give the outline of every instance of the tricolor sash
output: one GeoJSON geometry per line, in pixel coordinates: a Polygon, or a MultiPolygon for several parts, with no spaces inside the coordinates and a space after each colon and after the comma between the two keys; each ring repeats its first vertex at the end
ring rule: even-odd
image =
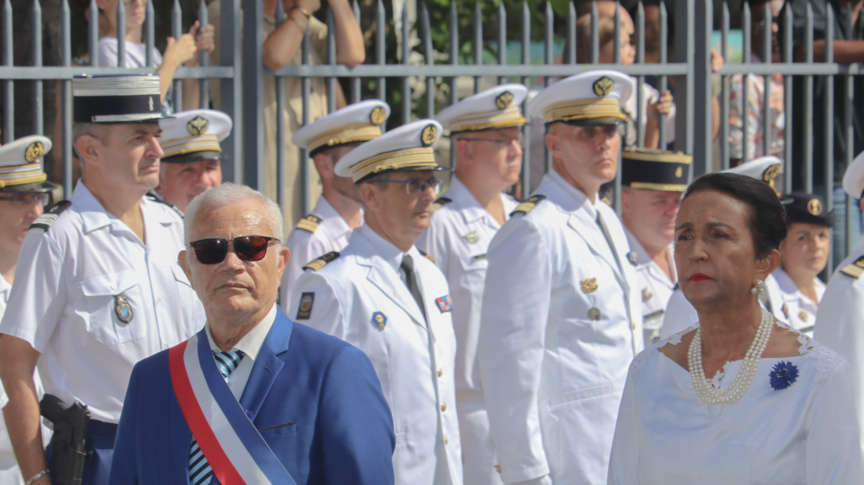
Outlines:
{"type": "Polygon", "coordinates": [[[217,367],[204,330],[169,351],[169,363],[172,386],[186,421],[216,477],[223,485],[246,484],[296,484],[267,444],[232,393],[217,367]]]}

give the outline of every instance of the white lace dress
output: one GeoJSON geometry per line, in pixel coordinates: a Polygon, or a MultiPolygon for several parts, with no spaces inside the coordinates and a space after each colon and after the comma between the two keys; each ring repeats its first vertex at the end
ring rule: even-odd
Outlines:
{"type": "MultiPolygon", "coordinates": [[[[678,334],[643,351],[631,364],[619,413],[610,463],[608,484],[718,485],[741,484],[811,484],[816,485],[864,483],[856,414],[847,363],[839,354],[801,334],[800,355],[788,358],[763,358],[749,390],[739,402],[726,405],[707,405],[696,395],[689,373],[657,349],[672,341],[681,341],[678,334]],[[795,380],[776,378],[778,366],[798,376],[795,380]]],[[[729,362],[713,381],[716,388],[724,388],[730,384],[743,361],[729,362]]]]}

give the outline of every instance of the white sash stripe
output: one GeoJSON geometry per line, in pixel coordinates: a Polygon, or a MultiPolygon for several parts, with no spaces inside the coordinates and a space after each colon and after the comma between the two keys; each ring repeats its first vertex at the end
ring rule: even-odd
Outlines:
{"type": "Polygon", "coordinates": [[[198,357],[198,334],[190,338],[184,353],[184,363],[193,392],[206,419],[218,441],[235,468],[247,484],[267,484],[271,483],[245,447],[210,392],[205,379],[198,357]]]}

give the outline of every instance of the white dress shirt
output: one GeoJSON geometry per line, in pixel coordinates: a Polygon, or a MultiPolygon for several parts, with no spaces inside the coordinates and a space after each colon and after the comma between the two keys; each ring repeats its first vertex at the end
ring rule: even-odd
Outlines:
{"type": "MultiPolygon", "coordinates": [[[[779,265],[773,274],[779,288],[781,301],[781,311],[792,328],[812,337],[818,308],[818,302],[814,302],[803,294],[789,275],[779,265]]],[[[825,284],[815,277],[815,288],[817,299],[821,301],[826,288],[825,284]]]]}
{"type": "MultiPolygon", "coordinates": [[[[275,304],[259,324],[254,327],[235,344],[231,350],[243,352],[244,356],[240,363],[231,373],[228,380],[229,389],[239,402],[249,378],[259,351],[275,321],[277,309],[275,304]]],[[[214,352],[222,352],[213,339],[209,324],[205,326],[210,349],[214,352]]]]}
{"type": "Polygon", "coordinates": [[[71,198],[71,206],[61,213],[47,230],[33,229],[28,232],[19,255],[16,277],[6,312],[0,325],[0,332],[23,339],[41,354],[37,366],[45,391],[68,403],[78,400],[87,405],[93,419],[111,423],[118,422],[132,367],[140,360],[184,341],[200,329],[205,318],[202,306],[177,261],[178,252],[183,249],[183,220],[165,204],[142,198],[140,203],[146,237],[146,244],[124,223],[106,211],[83,183],[79,182],[71,198]],[[128,323],[121,320],[124,299],[132,313],[128,323]]]}
{"type": "MultiPolygon", "coordinates": [[[[625,232],[631,249],[635,254],[637,259],[636,270],[637,286],[642,304],[644,338],[646,346],[658,340],[660,329],[667,304],[676,286],[676,281],[671,279],[650,256],[635,236],[625,227],[625,232]]],[[[666,251],[666,255],[671,271],[675,274],[675,267],[673,255],[673,246],[670,244],[666,251]]]]}

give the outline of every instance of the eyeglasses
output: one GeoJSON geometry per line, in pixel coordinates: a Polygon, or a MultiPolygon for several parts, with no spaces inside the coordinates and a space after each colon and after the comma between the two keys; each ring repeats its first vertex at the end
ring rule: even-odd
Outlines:
{"type": "Polygon", "coordinates": [[[519,146],[522,147],[522,138],[520,135],[519,137],[507,138],[473,138],[465,137],[460,139],[470,141],[489,142],[495,144],[499,150],[508,150],[512,147],[514,143],[519,146]]]}
{"type": "MultiPolygon", "coordinates": [[[[265,256],[270,242],[273,241],[280,242],[278,238],[263,236],[252,235],[248,236],[240,236],[230,240],[233,244],[234,250],[239,260],[249,262],[262,260],[265,256]]],[[[223,262],[227,255],[229,246],[229,239],[221,238],[208,238],[191,242],[189,246],[194,250],[196,257],[200,263],[207,265],[217,264],[223,262]]]]}
{"type": "Polygon", "coordinates": [[[50,193],[30,193],[28,194],[19,194],[7,196],[0,196],[0,201],[8,201],[12,202],[13,207],[21,208],[37,204],[44,206],[48,204],[50,200],[50,193]]]}
{"type": "Polygon", "coordinates": [[[437,195],[442,185],[442,181],[436,177],[432,177],[427,179],[421,178],[414,178],[406,180],[401,180],[381,179],[375,180],[375,182],[392,183],[398,183],[405,184],[406,192],[410,195],[415,196],[425,192],[430,186],[437,195]]]}

